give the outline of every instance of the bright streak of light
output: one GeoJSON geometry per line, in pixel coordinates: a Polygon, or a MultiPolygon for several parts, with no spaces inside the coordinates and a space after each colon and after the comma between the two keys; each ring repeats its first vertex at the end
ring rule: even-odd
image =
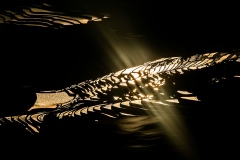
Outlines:
{"type": "Polygon", "coordinates": [[[178,99],[170,99],[168,100],[165,101],[176,103],[179,103],[178,99]]]}
{"type": "MultiPolygon", "coordinates": [[[[161,100],[163,97],[159,95],[158,99],[159,99],[158,101],[148,100],[143,100],[143,104],[148,108],[148,112],[150,116],[155,117],[158,122],[161,129],[162,127],[164,134],[165,132],[167,136],[172,144],[179,152],[185,156],[195,156],[195,150],[193,146],[191,145],[192,139],[187,128],[183,118],[177,107],[173,105],[163,103],[164,101],[165,100],[161,100]]],[[[177,99],[173,99],[173,101],[169,101],[175,103],[179,103],[177,99]]]]}
{"type": "Polygon", "coordinates": [[[195,101],[200,101],[197,97],[191,96],[193,97],[181,97],[181,98],[195,101]]]}
{"type": "Polygon", "coordinates": [[[182,91],[178,90],[177,92],[179,93],[188,95],[189,94],[193,94],[187,91],[182,91]]]}
{"type": "MultiPolygon", "coordinates": [[[[114,72],[122,69],[123,68],[130,68],[132,67],[141,65],[147,61],[151,61],[153,59],[154,55],[152,52],[152,48],[145,42],[140,39],[142,35],[138,35],[134,33],[126,33],[129,31],[120,30],[116,30],[111,28],[107,29],[102,26],[98,26],[100,31],[103,36],[103,37],[99,42],[103,50],[105,55],[103,59],[108,61],[107,64],[110,69],[114,72]],[[120,33],[121,35],[118,34],[120,33]]],[[[131,26],[129,26],[129,29],[131,29],[131,26]]],[[[127,21],[126,24],[127,26],[127,21]]]]}
{"type": "Polygon", "coordinates": [[[131,76],[135,79],[139,77],[139,74],[137,73],[131,73],[131,76]]]}

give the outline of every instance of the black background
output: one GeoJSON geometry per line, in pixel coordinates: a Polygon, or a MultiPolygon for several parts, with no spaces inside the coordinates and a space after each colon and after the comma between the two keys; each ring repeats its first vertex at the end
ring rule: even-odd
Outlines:
{"type": "MultiPolygon", "coordinates": [[[[22,93],[21,87],[26,86],[30,86],[38,91],[43,90],[60,89],[79,82],[90,79],[94,79],[119,70],[138,65],[161,58],[176,56],[181,56],[185,58],[192,55],[213,52],[226,52],[240,49],[239,30],[239,15],[237,5],[224,2],[212,3],[184,2],[136,1],[119,0],[113,1],[107,0],[77,1],[73,0],[69,1],[64,0],[60,1],[47,1],[54,5],[59,5],[64,8],[70,6],[74,6],[85,13],[106,13],[111,15],[109,19],[104,19],[100,22],[90,22],[84,25],[67,26],[59,30],[54,30],[50,28],[44,28],[20,26],[8,25],[0,25],[0,32],[1,46],[0,51],[1,61],[0,66],[2,86],[4,96],[0,98],[4,105],[3,109],[10,104],[19,104],[19,101],[11,102],[22,93]],[[123,56],[128,59],[122,59],[123,56]]],[[[232,133],[228,133],[224,140],[216,138],[216,144],[221,143],[212,155],[214,157],[223,144],[222,140],[227,142],[232,133]]],[[[61,148],[62,146],[48,144],[43,142],[41,143],[51,152],[53,147],[61,148]]],[[[79,149],[69,145],[70,153],[80,153],[79,149]]],[[[103,144],[104,139],[99,138],[95,133],[91,133],[101,142],[97,146],[103,144]]],[[[52,136],[59,140],[56,131],[52,136]]],[[[207,134],[209,130],[203,130],[201,133],[207,134]]],[[[71,135],[67,135],[67,138],[78,137],[71,135]]],[[[105,151],[103,147],[101,155],[105,155],[105,151]]],[[[56,153],[62,157],[61,150],[56,153]]],[[[15,1],[11,1],[11,5],[14,5],[15,1]]],[[[210,151],[212,148],[206,144],[210,151]]],[[[150,152],[158,153],[159,150],[150,152]]],[[[34,1],[33,3],[38,3],[41,1],[34,1]]],[[[30,144],[35,145],[33,140],[30,144]]],[[[229,139],[235,141],[234,137],[229,139]]],[[[80,141],[76,145],[81,145],[80,141]]],[[[94,147],[89,144],[89,148],[94,147]]],[[[5,6],[0,5],[1,9],[5,6]]],[[[42,153],[36,150],[36,153],[42,153]]],[[[19,134],[20,139],[23,137],[19,134]]]]}

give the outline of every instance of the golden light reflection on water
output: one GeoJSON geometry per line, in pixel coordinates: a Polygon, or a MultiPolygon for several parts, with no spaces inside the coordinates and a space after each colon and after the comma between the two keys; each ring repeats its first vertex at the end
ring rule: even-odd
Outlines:
{"type": "Polygon", "coordinates": [[[59,104],[60,104],[68,102],[74,98],[75,97],[70,96],[65,92],[53,93],[49,93],[45,92],[47,93],[36,93],[37,95],[37,99],[34,105],[35,106],[33,106],[28,110],[31,110],[39,108],[56,108],[58,103],[59,104]]]}

